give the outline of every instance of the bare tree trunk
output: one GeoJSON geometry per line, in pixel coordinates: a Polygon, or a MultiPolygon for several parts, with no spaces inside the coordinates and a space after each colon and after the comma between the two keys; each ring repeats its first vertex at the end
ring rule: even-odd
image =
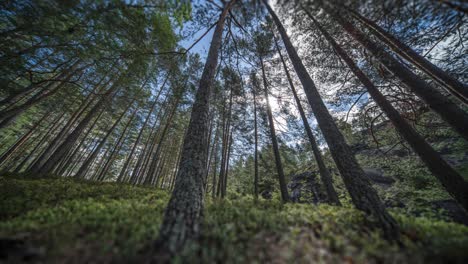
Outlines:
{"type": "Polygon", "coordinates": [[[39,175],[44,175],[51,172],[55,167],[60,160],[72,147],[82,132],[93,118],[104,106],[107,102],[111,100],[117,89],[119,88],[118,81],[113,84],[103,96],[90,111],[85,117],[65,140],[54,152],[44,164],[38,171],[39,175]]]}
{"type": "Polygon", "coordinates": [[[97,179],[102,181],[108,172],[115,158],[116,153],[118,153],[123,145],[125,136],[128,129],[130,125],[133,121],[135,117],[137,112],[137,108],[136,107],[131,116],[125,125],[125,126],[122,132],[109,156],[109,157],[105,163],[102,170],[98,176],[97,179]]]}
{"type": "Polygon", "coordinates": [[[268,121],[269,119],[270,137],[272,142],[273,150],[275,158],[275,162],[277,170],[282,200],[284,202],[289,202],[290,200],[285,177],[278,143],[274,123],[272,112],[269,99],[268,92],[268,86],[266,74],[265,72],[263,58],[260,58],[261,64],[262,75],[264,86],[264,92],[266,101],[267,111],[268,121]]]}
{"type": "Polygon", "coordinates": [[[138,134],[136,141],[135,141],[128,157],[124,164],[124,165],[119,175],[118,179],[119,183],[124,177],[127,171],[127,169],[130,163],[133,159],[133,155],[139,143],[143,133],[145,130],[148,123],[150,119],[150,117],[158,101],[159,93],[152,105],[147,115],[140,131],[138,134]]]}
{"type": "MultiPolygon", "coordinates": [[[[86,151],[81,151],[81,147],[86,143],[86,140],[91,132],[93,131],[96,126],[98,121],[99,121],[101,116],[104,112],[104,110],[101,110],[97,117],[96,117],[91,125],[82,137],[78,145],[74,149],[70,149],[70,150],[68,154],[70,155],[61,161],[64,161],[62,162],[58,165],[63,167],[57,167],[57,170],[54,172],[58,175],[63,175],[67,176],[70,175],[86,153],[86,151]],[[80,154],[76,160],[75,161],[75,156],[77,155],[80,154]]],[[[91,140],[91,144],[94,142],[94,138],[91,140]]]]}
{"type": "Polygon", "coordinates": [[[73,114],[65,125],[53,140],[51,141],[43,152],[30,167],[28,170],[29,173],[33,174],[37,173],[44,163],[58,146],[61,141],[69,132],[72,128],[75,123],[84,113],[91,105],[95,98],[90,95],[87,96],[87,97],[73,114]]]}
{"type": "Polygon", "coordinates": [[[121,114],[119,117],[114,123],[111,128],[107,131],[106,135],[101,140],[96,148],[93,152],[90,157],[88,157],[84,163],[81,166],[78,171],[75,175],[76,178],[83,178],[85,173],[100,151],[106,142],[108,138],[120,122],[125,114],[131,106],[133,104],[133,100],[128,106],[121,114]]]}
{"type": "Polygon", "coordinates": [[[176,254],[186,243],[189,240],[195,239],[199,235],[200,229],[200,220],[203,208],[203,178],[206,168],[206,151],[209,110],[212,86],[218,62],[218,55],[222,40],[224,24],[229,11],[236,0],[232,0],[226,3],[218,21],[214,32],[205,66],[192,110],[191,120],[184,140],[181,160],[179,166],[179,170],[176,178],[175,187],[165,213],[163,222],[160,229],[159,237],[155,244],[156,255],[160,256],[154,260],[161,262],[169,261],[170,257],[176,254]]]}
{"type": "Polygon", "coordinates": [[[33,126],[22,136],[8,149],[3,153],[0,156],[0,165],[10,158],[10,156],[20,148],[31,136],[36,130],[41,123],[48,117],[51,111],[49,109],[33,126]]]}
{"type": "Polygon", "coordinates": [[[468,210],[468,183],[448,164],[440,156],[424,139],[399,113],[391,104],[380,91],[376,88],[372,82],[348,55],[330,35],[312,16],[311,14],[306,11],[310,17],[337,53],[366,88],[370,95],[385,113],[399,133],[410,145],[429,169],[436,177],[445,188],[463,207],[468,210]]]}
{"type": "Polygon", "coordinates": [[[268,4],[266,0],[263,0],[281,35],[287,51],[298,76],[302,84],[311,107],[314,113],[320,128],[327,142],[334,160],[338,168],[354,204],[357,208],[373,216],[377,219],[387,238],[396,240],[399,239],[399,228],[396,222],[390,214],[386,210],[375,189],[374,189],[355,158],[351,149],[345,140],[327,109],[313,81],[302,62],[291,42],[283,26],[275,13],[268,4]]]}
{"type": "Polygon", "coordinates": [[[14,173],[20,173],[23,168],[29,161],[33,155],[37,154],[37,152],[42,145],[48,138],[52,132],[53,131],[60,125],[60,122],[65,114],[66,113],[62,113],[60,116],[53,121],[52,122],[50,126],[45,132],[42,137],[42,138],[30,152],[23,160],[14,170],[14,173]]]}
{"type": "Polygon", "coordinates": [[[255,199],[258,199],[259,193],[259,178],[258,157],[258,132],[257,113],[257,109],[256,92],[254,87],[252,91],[253,95],[254,113],[254,195],[255,199]]]}
{"type": "Polygon", "coordinates": [[[313,153],[318,166],[321,177],[321,181],[327,193],[328,202],[337,205],[341,205],[337,194],[332,181],[332,177],[328,169],[326,166],[321,153],[310,126],[299,98],[288,69],[285,61],[282,54],[277,42],[275,38],[275,44],[279,55],[291,89],[299,112],[307,135],[312,148],[313,153]]]}

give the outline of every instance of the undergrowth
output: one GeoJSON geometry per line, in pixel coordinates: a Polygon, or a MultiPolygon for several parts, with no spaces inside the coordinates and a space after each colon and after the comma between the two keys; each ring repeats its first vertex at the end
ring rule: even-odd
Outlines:
{"type": "MultiPolygon", "coordinates": [[[[217,262],[230,263],[262,262],[327,263],[345,262],[362,263],[462,263],[468,259],[468,227],[429,218],[406,216],[400,213],[393,212],[402,229],[403,248],[383,240],[379,231],[359,212],[351,208],[340,208],[326,205],[288,204],[284,205],[277,201],[255,200],[249,196],[221,201],[207,201],[205,210],[202,235],[198,241],[190,244],[173,261],[177,263],[194,262],[213,263],[217,262]]],[[[120,184],[80,182],[68,179],[30,179],[14,177],[0,177],[0,239],[22,240],[27,248],[35,249],[37,259],[48,263],[87,262],[103,263],[128,262],[140,260],[151,243],[157,236],[158,230],[169,195],[166,191],[120,184]]]]}

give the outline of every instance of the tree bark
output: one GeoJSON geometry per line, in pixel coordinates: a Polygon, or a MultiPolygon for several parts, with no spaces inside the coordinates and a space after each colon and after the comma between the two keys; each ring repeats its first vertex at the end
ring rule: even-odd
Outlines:
{"type": "Polygon", "coordinates": [[[275,13],[268,4],[266,0],[263,0],[279,31],[297,74],[302,84],[309,102],[328,145],[333,158],[339,170],[348,191],[356,208],[365,212],[376,218],[384,232],[385,237],[391,240],[395,240],[399,239],[399,228],[396,222],[390,214],[386,210],[375,189],[374,189],[354,156],[352,151],[339,130],[321,98],[317,89],[291,42],[283,26],[275,13]]]}
{"type": "Polygon", "coordinates": [[[175,182],[175,187],[165,213],[159,236],[155,244],[156,254],[161,257],[155,260],[162,262],[167,261],[179,251],[186,243],[189,240],[195,239],[199,235],[200,229],[200,224],[203,207],[203,178],[206,168],[206,150],[209,113],[210,102],[209,101],[216,70],[218,63],[218,55],[222,40],[223,30],[228,13],[236,0],[232,0],[226,3],[218,21],[214,32],[209,51],[196,96],[187,132],[184,140],[182,154],[178,173],[175,182]]]}

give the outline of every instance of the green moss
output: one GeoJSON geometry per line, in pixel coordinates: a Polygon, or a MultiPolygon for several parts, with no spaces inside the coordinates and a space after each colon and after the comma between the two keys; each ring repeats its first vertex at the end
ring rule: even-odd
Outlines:
{"type": "MultiPolygon", "coordinates": [[[[405,249],[400,248],[382,239],[379,231],[358,211],[349,207],[340,208],[326,205],[288,204],[284,205],[277,201],[255,201],[250,197],[236,197],[236,199],[221,201],[207,201],[201,239],[191,244],[174,259],[175,263],[196,259],[204,263],[226,262],[230,263],[271,262],[311,262],[324,263],[350,261],[356,262],[409,263],[447,261],[460,261],[468,257],[468,227],[422,217],[416,218],[394,213],[402,228],[405,249]]],[[[169,193],[159,190],[106,183],[99,184],[62,179],[49,179],[35,180],[15,178],[1,178],[2,182],[0,192],[9,199],[0,201],[1,208],[9,208],[6,220],[0,222],[0,237],[22,239],[34,247],[44,247],[46,262],[73,262],[78,255],[83,262],[128,262],[136,259],[140,260],[146,249],[157,236],[164,209],[169,197],[169,193]],[[6,187],[13,188],[16,192],[7,191],[7,195],[3,194],[6,187]],[[19,205],[20,209],[12,210],[19,205]]]]}

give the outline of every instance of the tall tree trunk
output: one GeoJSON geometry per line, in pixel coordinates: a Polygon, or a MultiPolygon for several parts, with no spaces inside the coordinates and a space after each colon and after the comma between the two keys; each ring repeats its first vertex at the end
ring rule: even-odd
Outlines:
{"type": "Polygon", "coordinates": [[[236,0],[232,0],[226,3],[218,21],[212,39],[211,44],[194,103],[191,117],[183,145],[182,155],[176,180],[174,190],[164,215],[164,219],[160,229],[159,237],[155,244],[156,253],[161,256],[165,256],[167,261],[183,247],[187,241],[196,238],[200,231],[200,220],[203,208],[203,178],[206,168],[206,150],[209,113],[210,103],[209,101],[216,70],[218,63],[218,55],[222,40],[223,30],[225,23],[225,19],[236,0]]]}
{"type": "Polygon", "coordinates": [[[266,0],[263,0],[281,35],[287,51],[298,76],[302,84],[311,107],[314,113],[320,128],[328,144],[330,151],[355,206],[359,209],[375,217],[383,230],[385,235],[389,239],[399,239],[399,229],[397,223],[393,218],[386,210],[375,189],[374,189],[355,158],[351,149],[345,140],[327,109],[313,81],[302,62],[291,42],[283,26],[275,13],[268,4],[266,0]]]}
{"type": "Polygon", "coordinates": [[[296,103],[297,108],[299,112],[307,135],[312,148],[313,153],[318,166],[321,177],[322,183],[327,193],[328,202],[337,205],[341,205],[337,194],[332,181],[332,177],[328,169],[325,164],[324,160],[310,126],[306,116],[300,100],[298,96],[287,66],[277,42],[275,37],[275,45],[284,69],[288,81],[296,103]]]}
{"type": "Polygon", "coordinates": [[[281,196],[283,202],[289,202],[290,200],[285,177],[278,143],[274,123],[271,107],[269,99],[267,79],[264,66],[263,58],[260,58],[261,66],[262,76],[264,87],[264,92],[266,101],[267,111],[268,121],[269,119],[270,136],[272,143],[275,160],[276,167],[279,181],[281,196]]]}
{"type": "Polygon", "coordinates": [[[227,190],[228,176],[229,170],[230,158],[233,140],[232,139],[232,130],[229,134],[229,141],[226,155],[226,161],[224,177],[223,183],[224,183],[223,187],[222,196],[223,198],[227,196],[227,190]]]}
{"type": "Polygon", "coordinates": [[[3,153],[0,156],[0,165],[3,163],[27,141],[36,130],[41,123],[49,116],[50,111],[49,109],[33,126],[22,136],[8,149],[3,153]]]}
{"type": "Polygon", "coordinates": [[[44,164],[38,171],[39,175],[44,175],[51,172],[55,167],[60,160],[72,147],[75,143],[78,138],[88,124],[99,111],[104,107],[107,102],[111,100],[113,96],[119,87],[119,80],[111,86],[85,117],[65,140],[54,152],[44,164]]]}
{"type": "Polygon", "coordinates": [[[355,39],[360,43],[381,62],[383,66],[391,72],[404,83],[407,87],[428,104],[430,108],[436,112],[448,123],[463,137],[468,141],[468,114],[452,102],[436,89],[410,70],[389,54],[382,46],[378,45],[346,19],[342,13],[337,13],[336,8],[333,8],[325,4],[324,7],[331,16],[355,39]]]}
{"type": "Polygon", "coordinates": [[[152,163],[155,165],[151,166],[150,165],[149,173],[145,179],[144,184],[149,184],[154,180],[155,174],[155,166],[162,148],[162,146],[169,128],[172,124],[172,119],[179,105],[179,102],[182,96],[178,96],[175,101],[172,110],[170,110],[170,113],[165,125],[164,126],[160,136],[159,143],[156,148],[154,156],[154,159],[152,163]]]}
{"type": "Polygon", "coordinates": [[[222,166],[223,171],[222,176],[223,177],[221,191],[221,198],[225,198],[227,193],[227,176],[229,163],[229,159],[232,139],[231,136],[231,121],[232,117],[233,95],[233,87],[231,87],[230,92],[229,107],[225,129],[225,142],[226,140],[224,151],[224,158],[225,156],[224,162],[222,166]]]}
{"type": "Polygon", "coordinates": [[[257,109],[256,92],[254,87],[252,91],[253,95],[254,113],[254,195],[255,199],[258,199],[259,193],[259,178],[258,157],[258,132],[257,113],[257,109]]]}
{"type": "MultiPolygon", "coordinates": [[[[216,189],[217,183],[216,178],[218,163],[219,154],[218,156],[219,145],[217,141],[215,145],[214,160],[214,164],[212,176],[212,199],[215,199],[216,197],[216,189]]],[[[218,129],[219,131],[219,128],[218,129]]]]}
{"type": "Polygon", "coordinates": [[[143,133],[145,130],[148,123],[150,119],[150,117],[158,101],[156,100],[159,98],[156,98],[151,107],[147,115],[140,131],[138,134],[136,141],[135,141],[128,157],[124,164],[124,165],[119,175],[118,179],[123,180],[124,177],[127,171],[128,167],[130,163],[133,159],[133,155],[139,143],[143,133]]]}
{"type": "Polygon", "coordinates": [[[81,166],[78,171],[75,175],[76,178],[83,178],[85,173],[100,151],[106,142],[108,138],[120,122],[125,114],[131,106],[133,104],[133,100],[128,106],[121,114],[119,117],[114,123],[111,128],[107,131],[106,135],[101,140],[96,148],[93,152],[90,157],[88,157],[84,163],[81,166]]]}
{"type": "Polygon", "coordinates": [[[65,114],[66,113],[62,113],[61,115],[57,117],[54,121],[52,121],[50,126],[49,127],[45,132],[42,137],[42,138],[30,152],[23,160],[14,170],[14,173],[20,173],[23,168],[29,161],[33,155],[36,155],[39,149],[42,145],[48,138],[53,131],[59,126],[62,119],[65,114]]]}
{"type": "MultiPolygon", "coordinates": [[[[87,139],[96,126],[101,117],[105,110],[101,110],[97,117],[96,117],[91,125],[84,134],[81,138],[80,142],[76,147],[69,150],[68,155],[63,159],[59,165],[63,167],[58,167],[54,172],[55,174],[68,176],[73,172],[75,168],[80,162],[82,158],[86,153],[86,151],[81,151],[81,147],[87,142],[87,139]],[[74,158],[78,155],[78,158],[74,158]]],[[[93,144],[95,136],[93,137],[89,145],[93,144]]],[[[87,149],[86,145],[84,149],[87,149]]]]}
{"type": "Polygon", "coordinates": [[[135,117],[137,112],[137,108],[135,108],[135,109],[131,115],[124,128],[108,158],[104,165],[102,170],[99,175],[98,174],[97,180],[101,181],[104,179],[108,172],[115,158],[116,152],[117,154],[120,150],[123,144],[126,133],[130,125],[133,121],[135,117]]]}
{"type": "Polygon", "coordinates": [[[364,17],[358,13],[349,9],[346,9],[350,14],[365,26],[381,41],[387,45],[397,54],[410,62],[420,70],[424,72],[434,80],[445,88],[454,96],[464,103],[468,105],[468,86],[457,80],[422,56],[410,47],[403,43],[399,39],[387,32],[376,23],[364,17]]]}
{"type": "Polygon", "coordinates": [[[331,45],[336,52],[365,87],[374,100],[385,113],[399,133],[410,145],[429,169],[436,177],[445,188],[463,207],[468,210],[468,183],[448,164],[440,156],[424,139],[399,113],[391,104],[380,91],[376,88],[372,82],[324,28],[314,19],[310,13],[306,10],[306,12],[331,45]]]}
{"type": "Polygon", "coordinates": [[[81,148],[85,143],[88,136],[94,129],[100,119],[100,118],[104,112],[102,109],[97,117],[96,117],[91,125],[84,134],[81,139],[79,143],[76,147],[70,149],[64,156],[61,160],[59,164],[54,171],[54,174],[59,175],[64,175],[66,171],[72,171],[77,163],[78,162],[74,162],[75,156],[80,152],[81,148]]]}
{"type": "Polygon", "coordinates": [[[95,98],[90,94],[81,104],[78,108],[73,114],[65,125],[55,137],[48,145],[42,153],[28,169],[28,172],[32,174],[36,174],[53,152],[59,145],[61,141],[69,132],[72,128],[75,123],[84,113],[91,105],[95,98]]]}

